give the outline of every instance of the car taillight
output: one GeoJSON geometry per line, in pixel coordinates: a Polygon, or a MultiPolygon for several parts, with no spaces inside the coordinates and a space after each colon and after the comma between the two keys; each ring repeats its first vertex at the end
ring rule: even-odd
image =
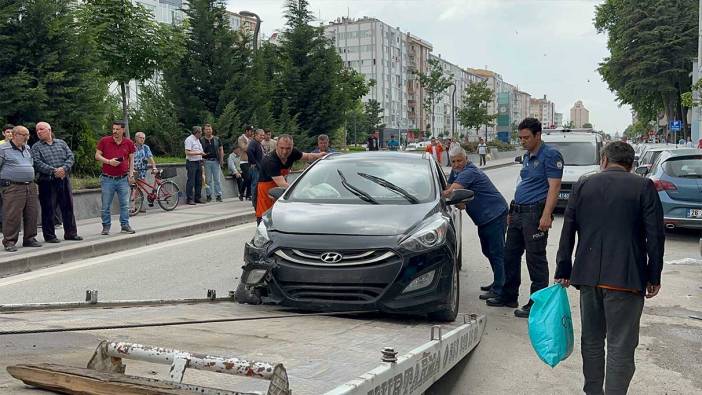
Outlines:
{"type": "Polygon", "coordinates": [[[676,185],[670,182],[663,180],[654,179],[653,181],[657,191],[659,191],[659,192],[664,190],[669,191],[673,191],[677,190],[677,189],[676,185]]]}

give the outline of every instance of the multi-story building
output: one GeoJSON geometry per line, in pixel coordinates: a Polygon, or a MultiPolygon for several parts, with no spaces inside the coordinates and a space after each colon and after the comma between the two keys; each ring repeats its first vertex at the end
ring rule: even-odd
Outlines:
{"type": "Polygon", "coordinates": [[[153,14],[157,22],[171,24],[173,23],[178,24],[182,22],[184,17],[183,8],[184,4],[184,0],[133,0],[134,2],[142,5],[153,14]]]}
{"type": "Polygon", "coordinates": [[[429,60],[431,52],[433,48],[430,43],[415,36],[407,32],[408,58],[407,93],[408,93],[407,116],[409,124],[408,127],[413,135],[412,137],[420,137],[429,127],[430,122],[429,113],[424,106],[424,102],[426,98],[426,91],[421,85],[418,77],[414,72],[426,74],[429,68],[429,60]]]}
{"type": "Polygon", "coordinates": [[[559,113],[558,112],[554,113],[554,123],[556,127],[560,127],[563,126],[563,113],[559,113]]]}
{"type": "Polygon", "coordinates": [[[512,123],[518,125],[522,120],[530,115],[530,103],[531,95],[525,92],[518,90],[514,92],[513,116],[512,123]]]}
{"type": "Polygon", "coordinates": [[[582,128],[584,124],[589,123],[589,112],[583,105],[582,101],[578,100],[570,110],[570,119],[573,123],[575,128],[582,128]]]}
{"type": "Polygon", "coordinates": [[[411,124],[408,117],[408,83],[409,75],[408,36],[402,33],[399,28],[393,27],[375,18],[364,17],[360,19],[344,18],[329,23],[324,28],[325,34],[332,39],[345,65],[364,75],[367,81],[374,80],[375,84],[363,100],[375,99],[380,103],[383,110],[383,121],[386,127],[400,132],[407,131],[411,124]]]}
{"type": "Polygon", "coordinates": [[[555,104],[549,100],[548,100],[546,95],[541,99],[530,99],[530,116],[534,118],[539,119],[541,123],[543,128],[550,128],[555,127],[555,104]]]}
{"type": "MultiPolygon", "coordinates": [[[[246,16],[240,14],[235,12],[230,11],[226,11],[226,16],[229,22],[231,29],[235,31],[238,31],[242,29],[246,30],[248,32],[255,32],[257,21],[254,17],[246,16]]],[[[261,41],[259,36],[259,38],[258,43],[262,42],[261,41]]]]}

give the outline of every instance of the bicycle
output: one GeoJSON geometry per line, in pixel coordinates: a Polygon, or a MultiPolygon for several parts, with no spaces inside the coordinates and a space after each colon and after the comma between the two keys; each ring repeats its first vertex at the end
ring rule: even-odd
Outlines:
{"type": "Polygon", "coordinates": [[[176,176],[175,169],[171,168],[163,169],[151,173],[155,175],[153,184],[147,183],[145,179],[136,179],[135,184],[131,185],[129,215],[134,216],[138,214],[142,208],[145,197],[148,202],[149,206],[152,207],[155,200],[161,208],[166,211],[172,211],[179,205],[179,188],[176,183],[168,179],[176,176]]]}

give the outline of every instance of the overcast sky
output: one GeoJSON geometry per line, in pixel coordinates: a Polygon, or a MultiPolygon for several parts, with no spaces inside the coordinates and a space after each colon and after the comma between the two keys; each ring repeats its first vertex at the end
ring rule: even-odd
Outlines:
{"type": "MultiPolygon", "coordinates": [[[[582,0],[309,0],[312,11],[324,22],[348,15],[354,18],[365,16],[375,17],[390,25],[423,38],[433,44],[433,52],[462,67],[487,68],[501,74],[504,80],[537,97],[545,95],[555,103],[556,111],[564,114],[564,120],[570,119],[570,109],[577,100],[581,100],[590,112],[590,120],[594,127],[612,134],[623,131],[632,121],[629,106],[619,107],[613,95],[596,70],[600,61],[608,55],[605,35],[597,34],[592,23],[596,4],[602,1],[582,0]]],[[[284,26],[283,10],[284,0],[226,0],[230,11],[248,10],[257,13],[263,21],[261,31],[267,35],[284,26]]]]}

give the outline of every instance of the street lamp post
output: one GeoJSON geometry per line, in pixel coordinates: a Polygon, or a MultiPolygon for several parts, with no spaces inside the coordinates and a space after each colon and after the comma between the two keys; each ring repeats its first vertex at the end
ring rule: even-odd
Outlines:
{"type": "Polygon", "coordinates": [[[238,13],[242,16],[251,17],[252,17],[256,19],[256,25],[253,40],[253,48],[255,52],[257,49],[257,41],[260,29],[261,21],[260,17],[256,14],[252,12],[246,11],[242,11],[238,13]]]}
{"type": "Polygon", "coordinates": [[[456,84],[452,83],[453,87],[452,98],[452,106],[451,110],[452,114],[451,137],[452,140],[455,136],[455,104],[456,84]]]}

